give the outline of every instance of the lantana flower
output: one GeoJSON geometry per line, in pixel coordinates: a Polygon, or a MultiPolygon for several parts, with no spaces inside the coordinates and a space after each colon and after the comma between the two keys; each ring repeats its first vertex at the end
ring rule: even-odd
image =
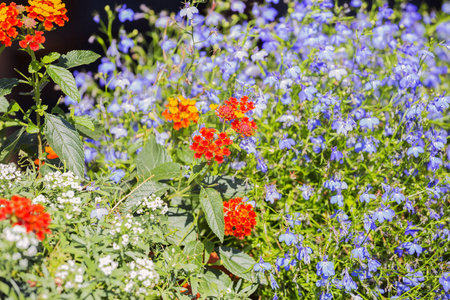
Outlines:
{"type": "Polygon", "coordinates": [[[45,42],[45,38],[42,31],[35,31],[35,35],[29,35],[31,34],[26,35],[25,39],[19,42],[20,47],[25,48],[27,48],[29,46],[32,51],[36,51],[39,50],[41,44],[45,42]]]}
{"type": "Polygon", "coordinates": [[[207,160],[215,159],[219,164],[224,163],[224,156],[229,156],[231,152],[227,146],[232,144],[232,141],[225,132],[217,133],[217,130],[212,128],[202,128],[200,131],[200,135],[195,135],[193,139],[193,143],[190,145],[190,149],[195,151],[195,158],[200,159],[204,155],[207,160]]]}
{"type": "Polygon", "coordinates": [[[225,225],[225,235],[233,235],[241,239],[245,237],[250,235],[252,230],[256,225],[256,214],[253,208],[252,204],[244,202],[243,198],[234,198],[224,202],[223,206],[225,225]]]}
{"type": "Polygon", "coordinates": [[[44,26],[45,30],[50,31],[53,27],[53,23],[61,27],[70,19],[66,16],[67,10],[64,3],[61,2],[61,0],[29,0],[29,5],[26,9],[28,13],[28,17],[34,19],[44,22],[44,26]]]}
{"type": "Polygon", "coordinates": [[[199,116],[198,110],[196,106],[196,100],[186,99],[181,95],[175,98],[169,98],[168,101],[169,103],[166,105],[167,109],[161,114],[168,120],[172,120],[174,123],[174,129],[178,130],[182,128],[186,128],[190,125],[191,121],[197,123],[199,116]]]}
{"type": "Polygon", "coordinates": [[[16,38],[18,34],[16,27],[20,27],[23,25],[20,19],[18,18],[19,14],[16,3],[12,2],[9,6],[4,3],[0,3],[0,42],[7,47],[10,47],[12,44],[12,39],[16,38]]]}

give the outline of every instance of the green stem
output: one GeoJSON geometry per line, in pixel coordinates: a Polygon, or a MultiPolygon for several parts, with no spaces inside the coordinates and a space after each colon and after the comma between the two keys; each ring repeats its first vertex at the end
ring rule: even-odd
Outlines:
{"type": "Polygon", "coordinates": [[[6,47],[7,46],[2,45],[1,47],[0,45],[0,55],[6,47]]]}

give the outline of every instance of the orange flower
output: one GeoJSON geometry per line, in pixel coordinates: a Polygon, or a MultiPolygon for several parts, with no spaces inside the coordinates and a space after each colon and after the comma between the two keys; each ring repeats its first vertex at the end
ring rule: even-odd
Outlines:
{"type": "Polygon", "coordinates": [[[61,2],[61,0],[29,0],[28,2],[30,6],[27,7],[28,17],[44,22],[44,26],[45,30],[50,31],[53,27],[53,22],[61,27],[70,19],[66,16],[67,10],[64,3],[61,2]]]}
{"type": "Polygon", "coordinates": [[[19,11],[17,7],[16,3],[12,2],[7,7],[5,3],[0,3],[0,42],[7,47],[11,46],[12,42],[11,38],[16,38],[18,34],[16,27],[22,27],[22,22],[18,19],[19,11]]]}
{"type": "Polygon", "coordinates": [[[243,96],[238,100],[232,97],[227,100],[225,100],[224,105],[219,106],[216,110],[216,115],[225,121],[229,121],[235,119],[239,119],[244,117],[245,113],[254,109],[254,103],[248,100],[248,96],[243,96]]]}
{"type": "Polygon", "coordinates": [[[213,158],[220,164],[224,162],[224,156],[228,156],[231,154],[230,150],[225,146],[231,145],[232,141],[225,132],[220,133],[216,134],[216,129],[210,128],[202,128],[199,135],[194,136],[193,141],[194,142],[190,145],[190,149],[195,151],[194,158],[200,159],[204,155],[207,160],[211,160],[213,158]]]}
{"type": "Polygon", "coordinates": [[[236,132],[244,137],[246,136],[250,136],[254,135],[254,130],[258,128],[257,127],[256,123],[252,120],[251,122],[248,117],[244,117],[243,119],[236,119],[236,120],[232,122],[232,129],[236,131],[236,132]]]}
{"type": "Polygon", "coordinates": [[[245,237],[250,235],[252,230],[256,225],[256,214],[253,209],[253,206],[244,202],[242,198],[233,198],[228,201],[224,201],[223,206],[225,225],[225,235],[233,235],[241,239],[245,237]]]}
{"type": "Polygon", "coordinates": [[[12,200],[0,199],[0,220],[9,219],[12,225],[14,226],[18,225],[23,226],[27,229],[27,232],[33,231],[38,239],[42,241],[45,237],[45,234],[51,233],[51,230],[48,228],[51,222],[50,214],[46,213],[43,206],[39,204],[32,204],[30,199],[17,196],[15,196],[10,199],[12,200]]]}
{"type": "Polygon", "coordinates": [[[39,50],[41,44],[45,42],[45,37],[41,36],[43,35],[43,32],[41,31],[35,31],[35,35],[34,36],[30,35],[26,35],[25,39],[19,42],[20,47],[25,48],[27,48],[28,45],[32,51],[36,51],[39,50]]]}
{"type": "Polygon", "coordinates": [[[198,110],[195,105],[196,101],[194,100],[186,99],[181,95],[176,98],[169,98],[168,101],[169,103],[166,105],[167,109],[161,114],[168,120],[172,120],[174,123],[174,129],[178,130],[182,128],[187,128],[190,124],[191,121],[197,123],[199,116],[198,110]]]}
{"type": "Polygon", "coordinates": [[[48,153],[47,158],[48,159],[54,159],[58,158],[58,156],[51,147],[47,146],[46,145],[45,150],[48,153]]]}

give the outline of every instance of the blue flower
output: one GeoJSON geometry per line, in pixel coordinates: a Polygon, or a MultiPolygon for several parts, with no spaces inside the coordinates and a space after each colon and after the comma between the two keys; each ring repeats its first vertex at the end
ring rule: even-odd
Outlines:
{"type": "Polygon", "coordinates": [[[392,221],[393,217],[395,216],[395,212],[391,209],[389,209],[389,204],[388,206],[384,206],[384,204],[381,204],[381,208],[380,208],[374,212],[373,216],[372,216],[374,220],[378,220],[382,224],[385,220],[392,221]]]}
{"type": "Polygon", "coordinates": [[[247,152],[249,154],[253,153],[255,154],[257,153],[256,148],[256,138],[252,137],[247,137],[241,140],[239,147],[240,145],[240,148],[247,152]]]}
{"type": "Polygon", "coordinates": [[[183,17],[187,16],[188,19],[193,19],[195,14],[199,13],[198,9],[194,6],[190,6],[190,4],[188,1],[185,5],[185,9],[184,7],[180,12],[180,16],[183,17]]]}
{"type": "Polygon", "coordinates": [[[279,147],[281,150],[286,149],[291,149],[296,144],[294,140],[290,138],[287,138],[288,135],[286,133],[281,141],[280,139],[279,146],[279,147]]]}
{"type": "Polygon", "coordinates": [[[128,53],[130,48],[134,47],[134,45],[135,45],[133,40],[129,38],[122,38],[119,44],[118,49],[124,53],[128,53]]]}
{"type": "Polygon", "coordinates": [[[450,272],[444,272],[440,278],[439,277],[439,282],[442,286],[446,293],[447,292],[450,290],[450,272]]]}
{"type": "Polygon", "coordinates": [[[411,155],[411,154],[415,156],[417,158],[420,153],[424,153],[424,149],[421,147],[417,145],[410,147],[407,151],[407,155],[411,155]]]}
{"type": "Polygon", "coordinates": [[[134,17],[134,11],[131,9],[127,8],[126,4],[125,4],[120,8],[118,17],[121,23],[123,23],[128,20],[129,21],[133,21],[134,17]]]}
{"type": "Polygon", "coordinates": [[[340,191],[338,191],[338,194],[333,196],[330,200],[331,204],[335,204],[337,203],[340,207],[344,206],[344,201],[343,203],[344,198],[340,191]]]}
{"type": "Polygon", "coordinates": [[[346,291],[352,291],[357,289],[357,285],[353,280],[349,274],[348,271],[348,269],[345,269],[345,273],[342,281],[343,287],[344,287],[346,291]]]}
{"type": "Polygon", "coordinates": [[[279,242],[285,242],[287,246],[291,246],[293,244],[297,244],[298,242],[298,236],[295,234],[289,231],[289,228],[287,228],[285,234],[281,234],[279,237],[279,242]]]}
{"type": "Polygon", "coordinates": [[[379,266],[380,268],[381,264],[379,261],[378,261],[374,259],[369,259],[368,264],[368,268],[370,272],[376,272],[379,266]]]}
{"type": "Polygon", "coordinates": [[[265,185],[266,190],[266,194],[265,201],[269,201],[272,205],[276,199],[277,200],[281,199],[282,195],[276,189],[275,185],[265,185]]]}
{"type": "Polygon", "coordinates": [[[335,160],[336,161],[340,161],[341,165],[343,163],[343,159],[342,161],[343,156],[342,152],[338,151],[337,148],[338,147],[332,147],[332,148],[331,152],[332,151],[330,159],[331,161],[335,160]]]}
{"type": "Polygon", "coordinates": [[[324,256],[323,261],[318,262],[316,266],[317,271],[316,272],[317,275],[323,277],[324,279],[328,279],[330,276],[334,276],[335,275],[334,264],[332,261],[328,261],[327,258],[327,256],[324,256]]]}
{"type": "Polygon", "coordinates": [[[105,208],[101,208],[99,204],[97,204],[97,208],[92,210],[90,214],[90,218],[97,218],[99,221],[103,216],[108,215],[108,210],[105,208]]]}
{"type": "Polygon", "coordinates": [[[361,119],[359,123],[360,123],[361,128],[366,128],[372,130],[374,129],[374,126],[378,125],[380,122],[378,118],[369,116],[369,117],[361,119]]]}
{"type": "Polygon", "coordinates": [[[270,281],[271,287],[274,291],[275,290],[279,288],[279,286],[276,281],[271,272],[270,277],[270,281]]]}
{"type": "Polygon", "coordinates": [[[232,0],[230,9],[235,12],[244,13],[244,11],[246,7],[246,5],[241,1],[232,0]]]}
{"type": "Polygon", "coordinates": [[[126,174],[124,170],[118,169],[115,168],[111,169],[111,175],[109,179],[115,181],[113,182],[119,183],[121,180],[125,175],[126,174]]]}
{"type": "Polygon", "coordinates": [[[264,262],[264,261],[261,255],[260,257],[260,261],[254,265],[254,271],[259,272],[265,272],[265,270],[270,270],[272,269],[272,265],[271,267],[270,263],[264,262]]]}
{"type": "Polygon", "coordinates": [[[413,241],[415,242],[407,242],[402,244],[403,247],[407,250],[410,255],[413,255],[415,252],[417,255],[418,258],[423,251],[423,248],[417,242],[417,240],[413,241]]]}

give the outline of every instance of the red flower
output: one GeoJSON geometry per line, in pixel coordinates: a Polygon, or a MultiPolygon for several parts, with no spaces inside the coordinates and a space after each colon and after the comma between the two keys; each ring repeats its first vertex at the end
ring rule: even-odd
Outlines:
{"type": "Polygon", "coordinates": [[[228,201],[224,201],[223,206],[225,225],[225,235],[233,235],[241,239],[245,237],[250,235],[252,230],[256,225],[256,215],[251,204],[246,204],[242,198],[233,198],[228,201]]]}
{"type": "Polygon", "coordinates": [[[244,117],[244,118],[233,121],[231,125],[233,130],[237,133],[243,136],[250,136],[254,135],[254,130],[258,128],[257,127],[256,123],[252,120],[251,122],[248,117],[244,117]]]}
{"type": "Polygon", "coordinates": [[[224,160],[224,156],[228,156],[231,154],[230,150],[225,146],[231,145],[232,141],[225,132],[220,133],[216,134],[216,129],[210,128],[202,128],[200,131],[200,135],[193,136],[193,142],[190,146],[190,149],[195,151],[195,158],[200,159],[204,155],[207,160],[211,160],[213,157],[220,165],[224,160]]]}
{"type": "Polygon", "coordinates": [[[238,100],[232,97],[227,100],[225,100],[225,104],[220,106],[216,110],[216,115],[225,121],[229,121],[235,119],[239,119],[243,117],[245,113],[255,108],[253,102],[249,102],[247,96],[243,96],[238,100]]]}
{"type": "Polygon", "coordinates": [[[32,204],[30,199],[17,196],[15,196],[10,199],[12,200],[0,199],[0,220],[9,219],[13,226],[19,225],[24,226],[27,230],[27,232],[33,231],[36,235],[38,239],[42,241],[45,237],[45,234],[51,233],[51,231],[48,227],[51,222],[50,214],[44,212],[44,207],[39,204],[32,204]]]}
{"type": "Polygon", "coordinates": [[[0,3],[0,42],[7,47],[11,46],[12,43],[11,38],[16,38],[18,34],[16,27],[22,27],[22,22],[18,19],[19,11],[17,8],[16,3],[12,2],[8,6],[4,3],[0,3]]]}
{"type": "Polygon", "coordinates": [[[67,10],[64,3],[61,2],[61,0],[28,0],[30,6],[27,7],[28,16],[29,18],[36,19],[44,23],[45,30],[50,31],[53,27],[53,23],[54,23],[61,27],[70,19],[66,16],[67,10]]]}
{"type": "Polygon", "coordinates": [[[34,51],[40,50],[39,49],[41,44],[45,42],[45,37],[43,37],[43,32],[41,31],[35,31],[35,36],[30,35],[26,35],[25,39],[19,42],[20,47],[25,48],[29,45],[31,50],[34,51]]]}

